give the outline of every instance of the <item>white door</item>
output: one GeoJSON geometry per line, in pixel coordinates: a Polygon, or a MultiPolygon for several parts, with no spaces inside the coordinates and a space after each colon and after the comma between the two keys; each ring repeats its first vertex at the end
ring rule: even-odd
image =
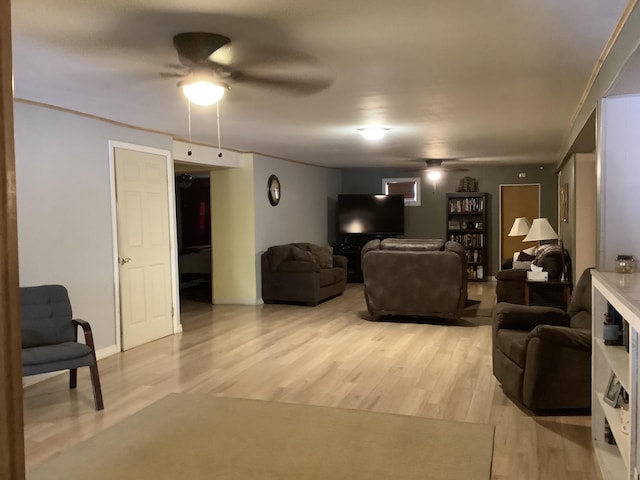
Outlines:
{"type": "Polygon", "coordinates": [[[114,148],[116,192],[120,291],[120,305],[122,348],[126,350],[173,333],[173,307],[170,239],[167,158],[161,155],[122,148],[114,148]]]}

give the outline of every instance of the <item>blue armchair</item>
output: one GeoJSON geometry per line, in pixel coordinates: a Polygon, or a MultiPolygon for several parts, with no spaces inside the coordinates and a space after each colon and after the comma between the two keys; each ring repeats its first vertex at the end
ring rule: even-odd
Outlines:
{"type": "Polygon", "coordinates": [[[66,288],[60,285],[42,285],[44,286],[21,287],[23,376],[70,369],[70,389],[77,388],[77,367],[89,366],[96,411],[104,408],[92,332],[89,323],[83,320],[73,319],[71,306],[66,288]],[[83,329],[85,343],[78,342],[78,327],[83,329]]]}

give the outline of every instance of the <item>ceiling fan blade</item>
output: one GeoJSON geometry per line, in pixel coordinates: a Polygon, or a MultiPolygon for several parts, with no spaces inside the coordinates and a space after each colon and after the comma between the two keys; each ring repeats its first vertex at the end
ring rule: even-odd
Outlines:
{"type": "Polygon", "coordinates": [[[249,74],[238,71],[234,71],[231,75],[231,80],[237,83],[248,84],[281,90],[299,94],[310,94],[318,92],[327,88],[333,83],[334,80],[326,77],[322,78],[318,77],[314,78],[295,78],[280,76],[271,76],[265,75],[249,74]]]}
{"type": "Polygon", "coordinates": [[[164,78],[182,78],[186,76],[186,74],[184,74],[177,72],[160,72],[160,76],[164,78]]]}
{"type": "Polygon", "coordinates": [[[217,34],[204,32],[190,32],[174,35],[173,42],[178,54],[181,64],[188,66],[193,66],[205,64],[209,62],[208,58],[217,50],[230,42],[229,38],[225,36],[217,34]]]}

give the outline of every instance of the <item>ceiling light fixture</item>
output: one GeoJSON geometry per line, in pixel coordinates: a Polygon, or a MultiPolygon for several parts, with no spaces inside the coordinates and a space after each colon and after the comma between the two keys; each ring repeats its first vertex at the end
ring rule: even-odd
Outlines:
{"type": "Polygon", "coordinates": [[[387,133],[391,129],[387,128],[374,126],[375,127],[366,127],[358,129],[363,137],[369,140],[378,140],[383,138],[387,133]]]}
{"type": "Polygon", "coordinates": [[[428,179],[432,181],[433,182],[437,182],[442,176],[442,172],[438,170],[430,170],[427,174],[428,179]]]}
{"type": "Polygon", "coordinates": [[[178,83],[184,94],[191,102],[203,106],[208,106],[216,103],[224,96],[226,85],[219,83],[215,77],[215,73],[210,70],[207,69],[203,70],[195,70],[191,73],[183,80],[178,83]]]}

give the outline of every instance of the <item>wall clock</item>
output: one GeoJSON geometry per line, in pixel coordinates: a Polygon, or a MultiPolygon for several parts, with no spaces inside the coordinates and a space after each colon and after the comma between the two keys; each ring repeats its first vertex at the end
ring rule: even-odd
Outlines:
{"type": "Polygon", "coordinates": [[[268,199],[271,205],[274,206],[278,205],[281,197],[281,185],[277,175],[271,174],[268,180],[268,199]]]}

